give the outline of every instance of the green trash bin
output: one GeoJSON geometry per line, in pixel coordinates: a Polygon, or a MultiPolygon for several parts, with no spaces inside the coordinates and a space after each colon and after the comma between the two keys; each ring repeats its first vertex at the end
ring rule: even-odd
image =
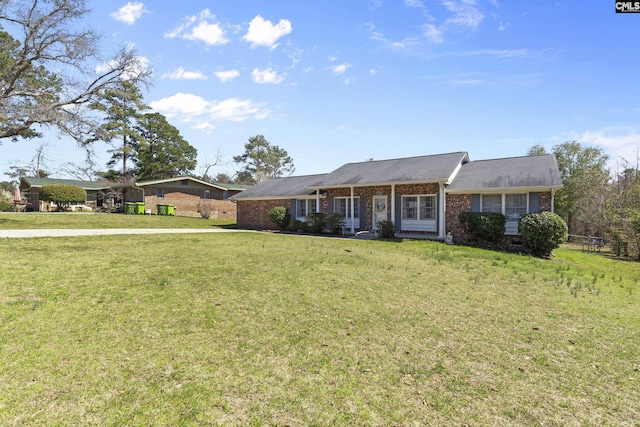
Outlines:
{"type": "Polygon", "coordinates": [[[174,216],[175,214],[175,206],[173,205],[168,205],[166,206],[167,210],[167,215],[174,216]]]}
{"type": "Polygon", "coordinates": [[[160,215],[167,215],[167,205],[162,204],[158,204],[157,207],[157,214],[160,215]]]}
{"type": "Polygon", "coordinates": [[[135,213],[138,214],[144,214],[145,212],[145,203],[143,202],[136,202],[135,205],[135,213]]]}
{"type": "Polygon", "coordinates": [[[135,203],[129,202],[125,202],[125,214],[134,214],[135,212],[135,203]]]}

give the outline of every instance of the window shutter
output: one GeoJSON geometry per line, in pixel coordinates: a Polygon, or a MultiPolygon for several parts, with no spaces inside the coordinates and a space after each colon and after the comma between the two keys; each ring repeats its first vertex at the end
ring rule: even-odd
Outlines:
{"type": "Polygon", "coordinates": [[[360,196],[359,203],[359,215],[360,221],[359,228],[362,230],[366,229],[366,218],[367,212],[366,205],[366,197],[364,196],[360,196]]]}
{"type": "Polygon", "coordinates": [[[290,205],[290,215],[292,219],[296,219],[297,215],[297,211],[296,200],[294,199],[292,199],[290,205]]]}
{"type": "Polygon", "coordinates": [[[334,199],[333,197],[329,197],[328,200],[328,214],[334,213],[334,199]]]}
{"type": "Polygon", "coordinates": [[[539,212],[540,210],[540,193],[529,193],[529,213],[535,212],[539,212]]]}
{"type": "Polygon", "coordinates": [[[471,211],[474,212],[480,212],[481,208],[481,195],[479,194],[473,194],[472,197],[471,211]]]}
{"type": "Polygon", "coordinates": [[[397,231],[401,231],[402,206],[402,197],[400,194],[396,194],[395,197],[395,227],[397,231]]]}

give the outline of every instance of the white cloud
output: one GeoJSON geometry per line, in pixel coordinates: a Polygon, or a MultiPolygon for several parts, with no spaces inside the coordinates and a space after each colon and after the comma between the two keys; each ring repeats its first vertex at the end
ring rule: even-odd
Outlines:
{"type": "Polygon", "coordinates": [[[336,75],[340,75],[345,73],[348,68],[351,68],[351,64],[350,64],[346,62],[332,67],[329,67],[334,74],[336,75]]]}
{"type": "Polygon", "coordinates": [[[423,35],[428,39],[433,42],[438,44],[443,42],[442,31],[433,24],[424,24],[422,28],[423,30],[423,35]]]}
{"type": "Polygon", "coordinates": [[[229,41],[226,37],[221,25],[215,21],[215,17],[207,8],[198,15],[193,15],[185,18],[184,23],[164,34],[166,38],[181,38],[187,40],[201,41],[210,46],[221,45],[228,43],[229,41]]]}
{"type": "Polygon", "coordinates": [[[425,8],[425,5],[419,0],[405,0],[405,6],[415,8],[425,8]]]}
{"type": "Polygon", "coordinates": [[[145,7],[143,3],[139,2],[129,2],[123,6],[115,12],[111,13],[110,16],[118,21],[123,23],[127,25],[132,25],[141,17],[144,12],[148,12],[145,7]]]}
{"type": "Polygon", "coordinates": [[[468,27],[475,29],[485,17],[477,8],[474,0],[462,0],[458,1],[450,0],[446,0],[441,2],[444,7],[454,14],[446,20],[444,25],[468,27]]]}
{"type": "Polygon", "coordinates": [[[257,68],[252,71],[252,78],[254,82],[261,84],[270,83],[275,84],[279,84],[285,79],[284,75],[278,75],[276,71],[274,71],[270,68],[263,70],[258,70],[257,68]]]}
{"type": "Polygon", "coordinates": [[[207,76],[200,72],[186,71],[183,67],[179,67],[179,68],[175,70],[170,73],[164,73],[160,78],[166,78],[176,80],[206,80],[207,76]]]}
{"type": "Polygon", "coordinates": [[[217,78],[222,82],[224,83],[232,80],[239,76],[240,72],[234,69],[233,70],[221,71],[216,72],[214,73],[217,78]]]}
{"type": "Polygon", "coordinates": [[[252,47],[259,46],[263,46],[273,48],[277,47],[276,43],[279,38],[292,32],[292,27],[291,22],[285,19],[282,19],[274,26],[271,21],[265,20],[258,14],[250,23],[247,34],[243,37],[246,41],[252,44],[252,47]]]}
{"type": "Polygon", "coordinates": [[[160,112],[170,118],[174,118],[185,123],[194,123],[194,128],[205,131],[212,130],[215,126],[212,122],[232,121],[239,122],[250,119],[261,120],[269,117],[272,112],[260,103],[256,103],[249,99],[231,98],[219,101],[208,101],[198,95],[186,93],[176,93],[178,94],[149,103],[150,107],[160,112]]]}

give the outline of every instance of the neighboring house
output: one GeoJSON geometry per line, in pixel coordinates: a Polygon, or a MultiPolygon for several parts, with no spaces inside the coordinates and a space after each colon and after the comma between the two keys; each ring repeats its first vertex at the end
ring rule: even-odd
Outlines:
{"type": "Polygon", "coordinates": [[[378,221],[387,220],[394,222],[398,234],[418,234],[443,240],[448,232],[459,239],[465,237],[458,221],[458,214],[464,211],[483,211],[502,212],[507,218],[507,235],[517,234],[517,220],[528,212],[553,211],[553,199],[555,191],[563,186],[554,155],[531,156],[471,162],[466,151],[446,154],[345,164],[329,174],[271,179],[232,197],[238,204],[238,227],[243,228],[271,228],[267,214],[269,207],[282,206],[289,207],[293,218],[303,219],[307,212],[339,213],[345,218],[347,231],[376,230],[378,221]]]}
{"type": "Polygon", "coordinates": [[[50,203],[39,200],[39,191],[43,185],[63,185],[78,186],[82,188],[86,191],[86,200],[78,203],[94,208],[102,207],[104,200],[111,189],[109,183],[102,181],[87,181],[64,179],[42,178],[30,177],[21,178],[19,187],[22,194],[27,198],[25,199],[27,209],[37,211],[47,211],[50,203]]]}
{"type": "Polygon", "coordinates": [[[157,213],[157,205],[173,205],[175,209],[175,215],[182,216],[200,217],[200,211],[205,204],[211,213],[211,218],[220,219],[236,219],[236,204],[228,198],[245,190],[247,186],[223,183],[211,183],[191,177],[175,177],[171,178],[123,184],[112,184],[113,188],[122,190],[124,202],[145,202],[145,209],[157,213]]]}

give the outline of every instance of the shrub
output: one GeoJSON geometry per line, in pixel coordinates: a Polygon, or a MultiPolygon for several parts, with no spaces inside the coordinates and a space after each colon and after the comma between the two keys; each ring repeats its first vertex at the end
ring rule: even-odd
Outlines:
{"type": "Polygon", "coordinates": [[[0,212],[12,212],[14,209],[14,205],[4,201],[0,201],[0,212]]]}
{"type": "Polygon", "coordinates": [[[303,221],[301,221],[299,227],[299,228],[303,233],[307,233],[309,231],[309,227],[307,222],[303,221]]]}
{"type": "Polygon", "coordinates": [[[378,221],[377,225],[379,232],[378,232],[380,237],[383,238],[393,238],[395,235],[395,226],[393,222],[388,220],[378,221]]]}
{"type": "Polygon", "coordinates": [[[475,241],[485,241],[492,244],[498,244],[504,240],[505,227],[506,223],[506,219],[503,214],[494,212],[461,212],[458,218],[464,229],[471,239],[475,241]]]}
{"type": "Polygon", "coordinates": [[[326,216],[326,225],[328,229],[331,234],[339,234],[343,232],[343,228],[345,224],[345,219],[339,214],[333,213],[326,216]]]}
{"type": "Polygon", "coordinates": [[[296,231],[300,230],[301,226],[300,228],[301,221],[300,221],[296,219],[291,219],[289,223],[288,228],[291,231],[296,231]]]}
{"type": "Polygon", "coordinates": [[[518,231],[521,235],[526,246],[534,256],[548,257],[554,249],[558,248],[560,244],[566,242],[568,235],[568,228],[566,222],[557,214],[550,212],[530,213],[521,218],[518,225],[518,231]]]}
{"type": "Polygon", "coordinates": [[[210,219],[212,214],[215,212],[215,207],[213,202],[209,199],[206,199],[199,201],[197,205],[197,210],[200,214],[202,219],[210,219]]]}
{"type": "Polygon", "coordinates": [[[319,234],[323,232],[325,228],[326,224],[326,216],[322,213],[309,213],[306,218],[308,231],[315,234],[319,234]]]}
{"type": "Polygon", "coordinates": [[[273,208],[268,212],[268,216],[271,222],[277,225],[280,230],[285,230],[289,224],[290,220],[290,212],[286,207],[282,206],[278,206],[273,208]]]}
{"type": "Polygon", "coordinates": [[[86,193],[84,189],[78,186],[66,185],[43,185],[39,192],[39,198],[42,200],[55,203],[57,206],[57,210],[63,210],[72,203],[84,203],[86,200],[86,193]]]}

